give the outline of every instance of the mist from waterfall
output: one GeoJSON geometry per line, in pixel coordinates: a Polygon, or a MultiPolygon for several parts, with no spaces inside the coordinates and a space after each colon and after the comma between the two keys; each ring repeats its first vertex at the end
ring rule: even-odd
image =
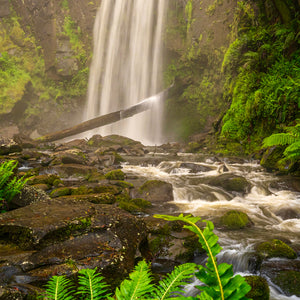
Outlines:
{"type": "MultiPolygon", "coordinates": [[[[168,0],[102,0],[95,20],[94,31],[94,41],[93,58],[90,70],[88,92],[88,99],[85,114],[85,120],[129,107],[162,90],[162,36],[168,0]]],[[[162,143],[161,129],[162,125],[162,107],[155,107],[150,110],[112,125],[105,126],[97,132],[103,135],[120,134],[138,140],[148,145],[162,143]]]]}

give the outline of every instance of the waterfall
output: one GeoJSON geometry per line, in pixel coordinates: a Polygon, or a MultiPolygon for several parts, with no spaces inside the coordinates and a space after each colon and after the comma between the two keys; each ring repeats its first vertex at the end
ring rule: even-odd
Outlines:
{"type": "MultiPolygon", "coordinates": [[[[168,0],[102,0],[95,20],[94,31],[94,41],[93,58],[90,70],[88,92],[88,99],[85,114],[85,120],[101,115],[126,108],[137,103],[143,99],[158,93],[162,88],[162,33],[168,0]]],[[[120,134],[141,141],[145,144],[157,144],[162,142],[161,128],[162,118],[162,107],[156,107],[151,110],[115,124],[104,127],[98,131],[101,135],[120,134]]]]}

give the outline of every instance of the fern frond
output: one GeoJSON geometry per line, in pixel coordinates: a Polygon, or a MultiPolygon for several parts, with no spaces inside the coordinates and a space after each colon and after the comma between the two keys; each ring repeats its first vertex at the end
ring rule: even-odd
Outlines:
{"type": "Polygon", "coordinates": [[[108,285],[103,282],[104,277],[103,277],[96,273],[96,268],[94,269],[83,269],[78,272],[78,282],[79,286],[76,293],[77,294],[81,295],[81,298],[85,300],[90,300],[107,299],[108,295],[109,297],[111,295],[107,294],[107,289],[106,289],[108,285]]]}
{"type": "Polygon", "coordinates": [[[200,299],[205,300],[233,300],[247,299],[245,296],[251,288],[245,281],[244,277],[238,276],[232,277],[233,275],[232,266],[225,263],[218,265],[216,256],[222,249],[218,243],[218,237],[213,232],[214,226],[212,222],[204,220],[198,217],[194,217],[190,215],[184,216],[182,214],[177,217],[164,215],[154,215],[154,217],[160,218],[171,221],[182,221],[188,224],[183,227],[186,228],[195,233],[198,237],[203,249],[207,252],[208,257],[206,267],[199,265],[198,267],[199,271],[194,275],[206,285],[196,287],[201,290],[200,299]],[[206,222],[207,225],[203,231],[195,224],[199,221],[206,222]],[[231,295],[235,295],[233,299],[231,295]]]}
{"type": "Polygon", "coordinates": [[[121,283],[120,288],[116,288],[116,299],[119,300],[124,300],[124,299],[128,300],[143,299],[147,299],[147,296],[151,294],[154,289],[153,284],[151,284],[151,279],[149,267],[145,261],[140,261],[134,270],[129,276],[130,279],[125,280],[121,283]]]}
{"type": "Polygon", "coordinates": [[[300,138],[299,140],[295,142],[290,145],[285,149],[284,154],[287,158],[292,160],[296,160],[300,158],[300,138]]]}
{"type": "Polygon", "coordinates": [[[46,286],[46,295],[45,299],[58,300],[72,300],[74,299],[72,295],[73,293],[73,289],[71,285],[71,283],[69,279],[65,278],[65,276],[53,276],[48,282],[46,286]]]}
{"type": "Polygon", "coordinates": [[[186,284],[189,279],[193,276],[195,269],[196,265],[192,263],[186,263],[175,267],[173,271],[167,275],[168,276],[161,281],[160,280],[159,284],[156,289],[153,293],[152,295],[153,299],[165,300],[166,299],[172,299],[169,297],[173,297],[178,295],[181,296],[184,291],[181,287],[182,286],[186,284]]]}
{"type": "Polygon", "coordinates": [[[288,145],[294,143],[297,139],[298,138],[293,135],[288,133],[280,133],[276,134],[273,134],[263,140],[263,148],[280,145],[288,145]]]}

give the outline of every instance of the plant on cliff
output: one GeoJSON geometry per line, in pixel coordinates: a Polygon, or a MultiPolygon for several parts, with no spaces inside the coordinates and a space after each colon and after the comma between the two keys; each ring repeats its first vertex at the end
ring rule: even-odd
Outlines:
{"type": "Polygon", "coordinates": [[[105,298],[111,300],[115,299],[119,300],[140,299],[155,299],[160,300],[177,298],[194,300],[198,299],[203,300],[244,300],[248,299],[245,295],[249,292],[251,288],[246,282],[244,278],[239,275],[233,276],[232,265],[224,263],[218,265],[216,256],[222,249],[217,242],[219,238],[213,233],[214,225],[209,221],[202,221],[200,217],[184,216],[182,214],[177,217],[164,215],[156,215],[155,217],[164,219],[170,221],[181,221],[187,223],[184,227],[190,230],[196,234],[203,248],[207,253],[208,257],[206,267],[189,263],[183,264],[177,267],[161,281],[157,284],[154,284],[150,271],[149,265],[144,261],[139,262],[132,273],[129,275],[129,279],[125,279],[117,289],[113,299],[106,291],[107,286],[103,282],[99,274],[96,274],[96,269],[92,270],[83,270],[79,271],[78,288],[76,294],[70,280],[67,279],[63,276],[54,276],[48,283],[46,287],[46,299],[64,300],[75,299],[71,296],[80,295],[81,299],[101,299],[105,298]],[[184,287],[191,278],[196,270],[195,276],[205,284],[197,287],[201,291],[200,295],[193,297],[183,297],[184,292],[184,287]],[[195,224],[200,221],[206,222],[207,225],[203,231],[195,224]]]}
{"type": "Polygon", "coordinates": [[[15,176],[14,175],[14,171],[18,164],[18,162],[14,160],[9,160],[11,161],[6,161],[1,164],[0,167],[0,208],[1,212],[4,212],[7,208],[8,204],[14,197],[16,195],[19,193],[27,181],[29,179],[24,179],[24,177],[19,178],[19,179],[15,176]]]}
{"type": "Polygon", "coordinates": [[[277,146],[287,146],[283,154],[288,159],[295,161],[299,159],[300,159],[300,123],[293,127],[286,127],[286,132],[273,134],[270,136],[264,139],[263,144],[264,148],[268,147],[277,146]]]}

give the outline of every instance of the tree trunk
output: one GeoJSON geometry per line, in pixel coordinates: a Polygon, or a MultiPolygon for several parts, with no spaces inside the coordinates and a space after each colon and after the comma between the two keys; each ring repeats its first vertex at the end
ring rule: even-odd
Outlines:
{"type": "Polygon", "coordinates": [[[136,114],[140,113],[149,109],[158,102],[164,101],[166,98],[168,93],[173,85],[172,86],[158,94],[154,96],[147,98],[139,103],[126,109],[114,112],[94,118],[74,126],[63,130],[48,134],[37,139],[38,141],[43,142],[50,142],[65,138],[70,136],[84,132],[110,124],[114,123],[123,119],[128,118],[136,114]]]}

